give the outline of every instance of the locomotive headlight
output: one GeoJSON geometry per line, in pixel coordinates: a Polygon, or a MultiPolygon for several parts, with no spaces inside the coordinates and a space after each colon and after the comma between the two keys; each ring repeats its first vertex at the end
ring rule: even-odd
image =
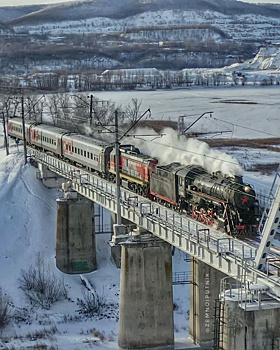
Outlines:
{"type": "Polygon", "coordinates": [[[249,193],[251,189],[251,187],[249,186],[245,186],[244,188],[244,192],[249,193]]]}

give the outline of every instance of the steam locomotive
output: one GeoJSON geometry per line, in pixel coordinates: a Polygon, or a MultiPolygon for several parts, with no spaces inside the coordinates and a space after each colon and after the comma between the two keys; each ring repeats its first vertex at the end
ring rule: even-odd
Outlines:
{"type": "MultiPolygon", "coordinates": [[[[255,192],[251,186],[244,183],[241,177],[224,177],[219,172],[211,174],[201,167],[196,165],[190,165],[186,166],[176,163],[160,166],[158,160],[142,153],[134,145],[120,145],[120,174],[122,186],[140,195],[158,202],[180,212],[186,213],[205,225],[219,227],[229,234],[235,236],[256,234],[259,221],[259,207],[255,192]]],[[[116,154],[114,145],[85,136],[69,132],[68,130],[44,124],[40,124],[26,120],[25,125],[25,137],[28,145],[37,149],[49,152],[60,158],[82,167],[110,181],[114,181],[116,173],[116,154]]],[[[22,119],[18,118],[11,118],[8,124],[8,133],[10,137],[17,139],[23,139],[22,119]]]]}

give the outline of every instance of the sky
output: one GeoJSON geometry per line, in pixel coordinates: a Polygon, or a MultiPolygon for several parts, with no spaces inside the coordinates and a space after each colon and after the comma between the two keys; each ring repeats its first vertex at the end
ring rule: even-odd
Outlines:
{"type": "MultiPolygon", "coordinates": [[[[0,6],[16,6],[23,5],[42,4],[50,4],[62,2],[78,1],[76,0],[0,0],[0,6]]],[[[272,3],[279,4],[280,6],[280,0],[242,0],[243,2],[254,3],[272,3]]]]}

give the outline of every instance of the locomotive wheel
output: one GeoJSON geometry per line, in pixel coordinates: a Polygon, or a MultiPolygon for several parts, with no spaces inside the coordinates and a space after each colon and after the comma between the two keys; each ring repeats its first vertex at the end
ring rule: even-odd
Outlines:
{"type": "Polygon", "coordinates": [[[205,208],[200,208],[199,217],[199,221],[203,223],[207,222],[206,221],[205,213],[206,213],[204,209],[205,208]]]}
{"type": "Polygon", "coordinates": [[[201,213],[199,216],[199,221],[203,223],[205,223],[206,219],[204,215],[204,214],[201,213]]]}
{"type": "Polygon", "coordinates": [[[142,196],[147,197],[147,194],[148,192],[146,187],[142,187],[141,185],[142,192],[142,196]]]}
{"type": "Polygon", "coordinates": [[[141,185],[138,185],[138,192],[140,196],[141,196],[145,195],[143,193],[143,189],[141,185]]]}
{"type": "Polygon", "coordinates": [[[141,192],[141,187],[142,186],[138,185],[135,184],[136,193],[140,195],[142,195],[141,192]]]}
{"type": "Polygon", "coordinates": [[[198,219],[198,215],[196,211],[197,209],[197,207],[194,207],[192,210],[192,216],[196,221],[198,219]]]}
{"type": "Polygon", "coordinates": [[[208,226],[212,226],[213,223],[211,219],[210,218],[206,218],[206,223],[208,226]]]}

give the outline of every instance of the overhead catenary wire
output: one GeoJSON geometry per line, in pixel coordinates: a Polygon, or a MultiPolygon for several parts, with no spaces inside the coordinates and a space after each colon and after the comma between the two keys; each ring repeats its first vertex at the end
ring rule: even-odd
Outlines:
{"type": "Polygon", "coordinates": [[[212,118],[210,115],[210,119],[211,118],[219,122],[229,124],[235,127],[238,127],[252,131],[259,132],[260,134],[264,134],[269,135],[275,137],[279,137],[279,135],[275,135],[271,133],[268,133],[262,130],[262,131],[249,127],[247,127],[243,125],[241,125],[234,123],[226,121],[224,121],[212,116],[212,118]]]}
{"type": "MultiPolygon", "coordinates": [[[[232,126],[232,130],[228,130],[228,132],[234,133],[234,128],[238,127],[252,131],[258,132],[258,133],[267,135],[272,137],[279,138],[279,135],[276,135],[272,133],[265,132],[262,130],[260,130],[249,127],[231,122],[225,121],[217,118],[210,114],[210,116],[206,116],[205,119],[210,119],[210,118],[214,120],[219,124],[223,126],[225,125],[223,124],[228,124],[232,126]]],[[[254,142],[254,139],[247,139],[246,141],[251,144],[260,147],[260,146],[258,143],[254,142]]],[[[197,115],[191,115],[188,117],[192,117],[197,115]]],[[[220,133],[222,133],[221,131],[220,133]]],[[[237,138],[236,140],[238,140],[237,138]]]]}

